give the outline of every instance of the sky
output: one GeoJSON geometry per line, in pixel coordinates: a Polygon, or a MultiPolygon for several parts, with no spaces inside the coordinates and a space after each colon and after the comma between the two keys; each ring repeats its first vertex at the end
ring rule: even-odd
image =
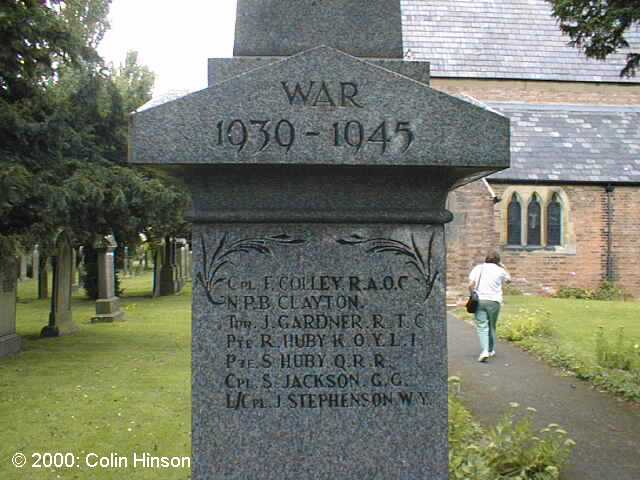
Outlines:
{"type": "Polygon", "coordinates": [[[139,54],[139,62],[149,67],[156,75],[156,83],[154,89],[154,97],[172,90],[185,90],[194,91],[207,87],[207,58],[232,57],[236,4],[236,0],[182,0],[178,2],[174,0],[112,0],[109,18],[111,27],[99,47],[99,52],[107,62],[112,62],[117,65],[124,61],[127,50],[137,50],[139,54]]]}

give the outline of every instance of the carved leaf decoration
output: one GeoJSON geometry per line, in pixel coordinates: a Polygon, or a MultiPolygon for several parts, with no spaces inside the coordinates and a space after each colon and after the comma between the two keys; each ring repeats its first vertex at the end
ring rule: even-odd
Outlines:
{"type": "Polygon", "coordinates": [[[426,261],[416,242],[414,234],[411,235],[411,243],[410,245],[401,241],[387,238],[378,238],[366,239],[360,235],[354,234],[346,238],[337,239],[336,242],[342,245],[356,246],[363,245],[371,245],[365,251],[370,254],[383,254],[390,253],[396,256],[401,256],[409,258],[404,264],[414,268],[418,274],[417,280],[424,285],[425,291],[424,302],[427,301],[431,294],[435,283],[439,276],[439,272],[435,269],[434,264],[433,249],[435,237],[435,233],[431,231],[426,261]]]}
{"type": "Polygon", "coordinates": [[[249,254],[253,253],[261,255],[273,256],[273,251],[270,244],[289,245],[298,245],[307,242],[303,239],[294,238],[286,234],[282,234],[273,236],[250,238],[243,238],[230,243],[227,242],[227,233],[224,233],[211,256],[209,256],[208,248],[203,236],[201,236],[201,244],[203,259],[203,270],[196,275],[197,282],[204,288],[208,301],[214,305],[221,305],[225,302],[221,300],[216,300],[213,295],[213,291],[228,278],[226,277],[218,277],[223,268],[236,265],[229,259],[233,256],[237,256],[241,254],[249,254]]]}

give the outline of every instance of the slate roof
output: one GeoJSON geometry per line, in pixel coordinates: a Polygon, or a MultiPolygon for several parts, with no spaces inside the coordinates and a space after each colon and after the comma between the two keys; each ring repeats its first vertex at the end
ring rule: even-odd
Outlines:
{"type": "Polygon", "coordinates": [[[640,107],[606,107],[567,105],[541,105],[502,103],[491,103],[490,106],[511,118],[511,149],[512,155],[511,168],[493,175],[490,179],[542,182],[640,183],[640,107]]]}
{"type": "MultiPolygon", "coordinates": [[[[404,49],[411,59],[430,61],[432,77],[449,77],[511,79],[536,79],[541,80],[621,82],[640,83],[640,75],[634,79],[620,78],[619,73],[625,63],[625,54],[621,53],[612,56],[605,62],[586,59],[580,51],[567,45],[569,38],[561,33],[555,19],[551,15],[551,6],[544,0],[402,0],[404,49]]],[[[626,36],[632,47],[640,48],[640,25],[626,36]]]]}

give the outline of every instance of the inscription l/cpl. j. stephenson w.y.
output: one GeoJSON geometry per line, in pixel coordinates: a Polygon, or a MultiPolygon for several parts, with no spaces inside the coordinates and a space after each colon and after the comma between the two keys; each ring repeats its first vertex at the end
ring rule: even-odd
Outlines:
{"type": "Polygon", "coordinates": [[[319,141],[330,147],[351,149],[354,155],[364,150],[371,154],[406,153],[413,144],[416,138],[411,122],[397,119],[372,119],[359,113],[366,110],[367,103],[360,93],[360,88],[356,82],[333,82],[319,81],[293,82],[281,81],[280,85],[283,98],[291,107],[344,111],[345,115],[339,121],[329,121],[326,125],[300,126],[292,118],[236,118],[219,120],[216,124],[216,145],[220,147],[235,147],[239,152],[252,147],[257,155],[270,148],[278,148],[287,154],[298,144],[304,142],[319,141]]]}

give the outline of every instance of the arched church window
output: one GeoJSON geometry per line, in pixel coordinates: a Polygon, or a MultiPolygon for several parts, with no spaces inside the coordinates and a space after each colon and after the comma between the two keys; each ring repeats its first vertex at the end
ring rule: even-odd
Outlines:
{"type": "Polygon", "coordinates": [[[508,210],[507,214],[508,218],[507,227],[507,245],[521,245],[522,219],[522,208],[519,200],[516,194],[514,193],[508,206],[508,210]]]}
{"type": "Polygon", "coordinates": [[[527,210],[527,245],[532,246],[537,246],[541,245],[541,204],[537,195],[534,194],[529,203],[527,210]]]}
{"type": "Polygon", "coordinates": [[[551,201],[548,205],[547,210],[547,246],[558,246],[562,245],[562,206],[558,194],[554,194],[551,201]]]}

